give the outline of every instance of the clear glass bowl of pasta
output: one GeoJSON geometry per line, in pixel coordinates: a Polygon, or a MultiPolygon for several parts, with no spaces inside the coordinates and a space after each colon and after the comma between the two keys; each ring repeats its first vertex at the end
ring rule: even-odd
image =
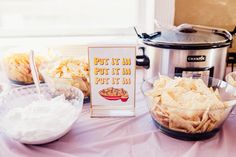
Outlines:
{"type": "Polygon", "coordinates": [[[230,114],[234,107],[236,103],[236,88],[225,82],[221,80],[209,77],[203,79],[197,78],[177,77],[159,76],[154,78],[144,81],[142,85],[141,89],[144,95],[152,118],[156,126],[165,134],[171,137],[183,140],[188,140],[192,141],[201,140],[207,139],[213,137],[220,129],[224,122],[230,114]]]}
{"type": "MultiPolygon", "coordinates": [[[[8,80],[14,85],[28,85],[33,84],[33,80],[30,67],[29,64],[29,54],[32,49],[35,53],[35,59],[36,67],[39,68],[39,66],[47,62],[48,60],[47,56],[44,54],[47,53],[47,50],[43,49],[37,49],[39,50],[27,48],[21,48],[15,47],[17,48],[12,48],[4,52],[2,56],[1,57],[1,65],[4,70],[5,73],[8,80]]],[[[40,81],[43,82],[43,79],[41,73],[39,76],[40,81]]]]}
{"type": "Polygon", "coordinates": [[[66,56],[56,57],[53,61],[49,62],[51,63],[44,64],[40,66],[39,70],[42,75],[44,80],[49,86],[51,91],[58,91],[66,93],[64,94],[69,94],[70,92],[70,88],[71,88],[75,87],[80,89],[83,93],[85,97],[83,102],[89,102],[90,90],[89,71],[89,67],[88,62],[86,57],[78,57],[66,56]]]}

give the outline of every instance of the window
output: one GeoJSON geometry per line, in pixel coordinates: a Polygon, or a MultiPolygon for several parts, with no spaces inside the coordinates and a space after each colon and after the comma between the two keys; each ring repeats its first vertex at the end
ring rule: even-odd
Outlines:
{"type": "Polygon", "coordinates": [[[152,12],[154,5],[146,4],[147,3],[154,3],[154,0],[79,0],[0,0],[0,36],[3,37],[42,36],[67,36],[90,35],[126,35],[133,34],[132,26],[136,26],[143,28],[146,21],[145,11],[152,12]]]}

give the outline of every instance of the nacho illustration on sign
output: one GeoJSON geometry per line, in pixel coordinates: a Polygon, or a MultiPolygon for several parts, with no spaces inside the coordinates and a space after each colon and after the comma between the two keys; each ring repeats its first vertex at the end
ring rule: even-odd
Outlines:
{"type": "Polygon", "coordinates": [[[91,92],[91,117],[103,117],[112,116],[110,117],[119,116],[134,116],[135,102],[135,78],[136,56],[136,46],[122,46],[109,46],[89,47],[90,76],[91,92]]]}

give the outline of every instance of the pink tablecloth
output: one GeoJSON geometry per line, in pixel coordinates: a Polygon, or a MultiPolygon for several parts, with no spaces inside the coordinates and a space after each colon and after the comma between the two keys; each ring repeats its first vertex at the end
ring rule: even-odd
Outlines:
{"type": "Polygon", "coordinates": [[[146,104],[140,91],[137,91],[136,110],[136,117],[130,118],[90,118],[89,111],[89,104],[85,105],[81,116],[72,130],[66,135],[57,141],[49,144],[38,146],[23,145],[1,134],[0,135],[0,157],[78,157],[88,157],[92,156],[107,157],[154,157],[158,156],[165,157],[213,157],[236,157],[236,117],[229,118],[225,123],[222,130],[217,135],[210,139],[204,141],[190,142],[174,139],[163,134],[156,128],[148,112],[146,104]]]}

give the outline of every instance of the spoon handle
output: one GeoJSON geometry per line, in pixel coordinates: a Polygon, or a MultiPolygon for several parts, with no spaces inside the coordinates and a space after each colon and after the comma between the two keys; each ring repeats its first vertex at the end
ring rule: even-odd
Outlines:
{"type": "Polygon", "coordinates": [[[34,51],[32,50],[30,51],[29,60],[31,72],[33,78],[34,84],[35,84],[39,99],[41,99],[41,94],[39,84],[40,84],[38,71],[36,67],[34,56],[34,51]]]}

